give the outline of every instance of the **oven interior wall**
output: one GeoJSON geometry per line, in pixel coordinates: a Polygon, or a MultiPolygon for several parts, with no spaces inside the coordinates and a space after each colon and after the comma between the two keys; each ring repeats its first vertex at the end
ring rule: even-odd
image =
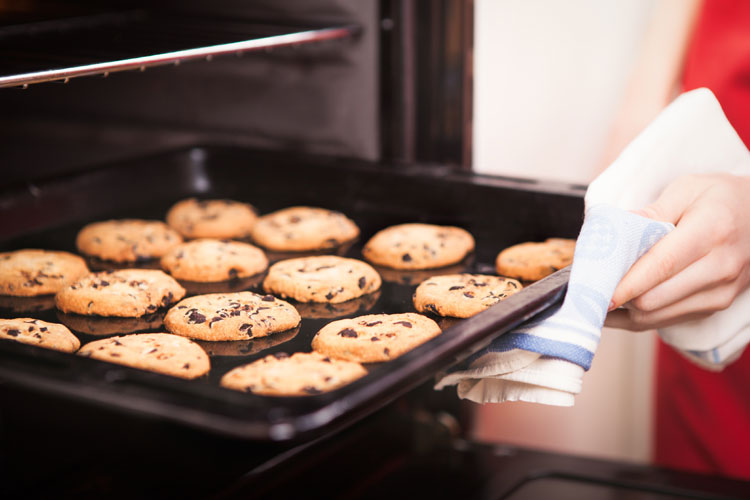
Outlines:
{"type": "MultiPolygon", "coordinates": [[[[0,186],[17,183],[155,151],[197,143],[228,144],[375,160],[379,159],[378,95],[379,3],[338,0],[256,0],[252,2],[221,0],[209,3],[160,1],[147,3],[148,8],[192,10],[205,15],[245,18],[269,23],[326,26],[356,24],[362,31],[353,38],[245,54],[183,64],[110,74],[107,78],[95,76],[71,79],[68,84],[50,83],[32,85],[25,89],[0,89],[0,162],[4,173],[0,186]]],[[[29,2],[20,3],[38,12],[81,9],[81,2],[29,2]]],[[[120,11],[142,7],[134,2],[117,2],[106,7],[120,11]]],[[[0,34],[0,44],[22,43],[23,39],[4,40],[0,34]]],[[[97,40],[86,40],[94,52],[97,40]]]]}

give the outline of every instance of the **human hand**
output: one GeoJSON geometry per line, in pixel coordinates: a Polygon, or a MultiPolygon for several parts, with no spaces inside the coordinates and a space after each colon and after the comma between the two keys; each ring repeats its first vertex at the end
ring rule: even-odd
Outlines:
{"type": "Polygon", "coordinates": [[[614,293],[605,325],[617,328],[640,330],[665,327],[686,321],[700,319],[727,308],[738,294],[750,285],[750,177],[741,177],[728,174],[683,176],[669,185],[655,202],[636,213],[652,219],[675,223],[676,229],[659,241],[642,257],[637,261],[620,282],[614,293]],[[623,305],[624,309],[612,310],[623,305]]]}

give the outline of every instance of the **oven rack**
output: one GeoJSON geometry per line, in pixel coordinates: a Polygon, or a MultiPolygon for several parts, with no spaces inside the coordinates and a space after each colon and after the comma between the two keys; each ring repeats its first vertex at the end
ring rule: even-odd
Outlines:
{"type": "Polygon", "coordinates": [[[70,18],[0,26],[0,88],[9,87],[27,88],[31,84],[53,81],[67,83],[71,78],[96,75],[108,76],[112,72],[131,70],[143,71],[148,67],[179,64],[185,61],[205,59],[210,61],[214,57],[290,46],[294,47],[315,42],[353,38],[361,29],[355,25],[317,26],[300,26],[269,24],[248,20],[181,13],[139,10],[125,12],[87,15],[70,18]]]}

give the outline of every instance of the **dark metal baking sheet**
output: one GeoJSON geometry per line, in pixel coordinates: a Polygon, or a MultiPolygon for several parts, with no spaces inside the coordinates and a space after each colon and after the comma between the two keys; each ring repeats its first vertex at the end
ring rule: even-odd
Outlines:
{"type": "MultiPolygon", "coordinates": [[[[203,147],[177,151],[93,169],[73,177],[48,179],[11,189],[2,195],[1,248],[44,248],[74,251],[75,234],[85,222],[113,217],[162,218],[171,204],[185,196],[220,197],[252,202],[263,214],[290,205],[311,205],[340,210],[355,220],[363,231],[359,240],[341,253],[361,259],[361,245],[376,231],[392,224],[415,221],[462,226],[474,234],[478,249],[453,271],[494,273],[494,258],[500,249],[520,241],[537,240],[552,236],[574,237],[579,228],[583,208],[580,188],[458,173],[446,167],[376,165],[354,160],[268,153],[228,147],[203,147]]],[[[406,273],[379,269],[385,280],[380,294],[332,311],[322,308],[305,312],[300,329],[271,338],[210,347],[212,368],[209,375],[193,382],[6,341],[0,342],[0,379],[18,386],[153,416],[223,434],[255,440],[304,440],[332,431],[374,411],[488,343],[491,339],[561,299],[567,282],[567,270],[562,270],[469,320],[439,320],[445,333],[393,361],[368,365],[368,376],[333,392],[309,397],[273,398],[221,389],[217,381],[230,369],[275,352],[309,351],[312,336],[330,320],[370,313],[414,311],[411,296],[420,279],[446,270],[406,273]]],[[[117,331],[160,331],[158,317],[126,325],[104,320],[65,317],[48,308],[28,315],[51,321],[67,320],[83,343],[117,331]]],[[[257,291],[258,279],[240,286],[257,291]]]]}

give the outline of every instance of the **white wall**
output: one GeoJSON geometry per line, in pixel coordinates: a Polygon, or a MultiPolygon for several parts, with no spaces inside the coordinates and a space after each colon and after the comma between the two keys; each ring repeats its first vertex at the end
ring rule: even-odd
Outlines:
{"type": "MultiPolygon", "coordinates": [[[[474,169],[481,173],[552,179],[587,184],[599,169],[608,130],[646,27],[653,0],[475,0],[474,169]]],[[[511,443],[569,453],[646,462],[650,456],[651,406],[651,383],[654,341],[652,335],[606,330],[591,370],[584,377],[583,392],[572,409],[521,403],[484,405],[478,410],[476,437],[482,440],[511,443]]]]}
{"type": "Polygon", "coordinates": [[[588,183],[598,168],[610,120],[622,94],[645,28],[652,0],[475,0],[474,139],[473,145],[474,169],[479,172],[552,179],[588,183]]]}

